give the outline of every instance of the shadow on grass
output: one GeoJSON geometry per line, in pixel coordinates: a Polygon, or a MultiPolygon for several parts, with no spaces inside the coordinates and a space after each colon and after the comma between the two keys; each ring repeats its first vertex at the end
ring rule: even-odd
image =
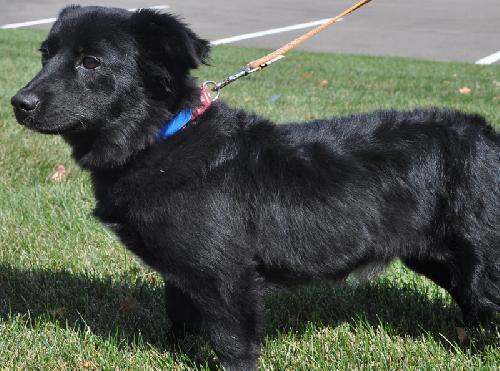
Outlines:
{"type": "MultiPolygon", "coordinates": [[[[21,270],[0,264],[0,319],[7,320],[10,316],[23,315],[33,324],[39,321],[60,321],[75,329],[90,328],[93,333],[102,337],[112,336],[118,339],[120,344],[136,344],[139,339],[161,350],[176,353],[183,353],[194,359],[194,365],[200,366],[213,357],[206,346],[200,346],[200,340],[193,337],[175,343],[168,340],[170,324],[165,315],[163,284],[154,285],[142,282],[133,285],[119,284],[107,277],[74,274],[66,271],[30,270],[21,270]]],[[[357,326],[360,319],[369,326],[376,327],[381,324],[391,334],[421,338],[425,333],[451,350],[452,348],[446,339],[456,342],[455,321],[460,314],[456,306],[440,296],[426,295],[424,290],[408,285],[396,287],[386,280],[354,286],[343,284],[325,284],[278,293],[270,296],[267,302],[268,312],[267,335],[273,337],[288,331],[302,333],[309,323],[334,327],[345,322],[357,326]]],[[[477,353],[492,341],[488,337],[476,343],[471,351],[477,353]]]]}

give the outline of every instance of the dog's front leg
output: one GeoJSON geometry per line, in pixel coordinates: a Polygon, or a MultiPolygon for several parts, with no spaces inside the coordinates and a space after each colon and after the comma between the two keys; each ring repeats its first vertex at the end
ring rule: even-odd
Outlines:
{"type": "Polygon", "coordinates": [[[209,335],[212,346],[225,370],[230,371],[246,371],[257,370],[257,363],[261,348],[263,321],[263,291],[261,287],[261,281],[256,272],[227,272],[223,275],[227,278],[221,281],[217,290],[205,290],[199,294],[197,301],[204,323],[209,335]]]}
{"type": "Polygon", "coordinates": [[[201,316],[198,309],[190,298],[179,289],[176,287],[165,278],[166,307],[168,316],[172,324],[171,331],[176,338],[181,338],[187,333],[193,333],[199,330],[201,323],[201,316]]]}

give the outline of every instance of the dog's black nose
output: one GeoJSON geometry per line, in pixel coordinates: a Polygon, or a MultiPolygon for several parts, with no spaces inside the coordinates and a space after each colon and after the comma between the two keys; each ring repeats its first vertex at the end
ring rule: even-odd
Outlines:
{"type": "Polygon", "coordinates": [[[16,95],[11,98],[11,103],[15,108],[20,109],[27,112],[33,111],[37,107],[40,102],[39,98],[35,94],[21,90],[16,95]]]}

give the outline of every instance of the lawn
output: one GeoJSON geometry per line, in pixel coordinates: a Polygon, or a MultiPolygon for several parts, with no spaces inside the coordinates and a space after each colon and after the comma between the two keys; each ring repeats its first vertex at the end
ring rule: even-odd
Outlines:
{"type": "MultiPolygon", "coordinates": [[[[174,369],[207,368],[205,360],[213,361],[214,356],[204,337],[189,337],[174,347],[166,340],[170,325],[166,317],[161,278],[139,262],[90,216],[94,200],[88,176],[71,161],[69,149],[60,138],[35,134],[16,124],[9,103],[10,97],[38,71],[40,64],[36,51],[45,31],[0,31],[0,369],[174,369]],[[58,182],[52,179],[55,166],[65,165],[66,176],[58,182]]],[[[447,293],[427,280],[409,271],[398,262],[385,275],[370,283],[358,284],[353,282],[325,284],[273,294],[267,299],[268,319],[260,368],[266,370],[394,369],[432,369],[447,370],[500,368],[500,323],[497,316],[497,330],[463,333],[457,322],[460,312],[447,293]]],[[[226,88],[222,97],[227,103],[253,111],[280,122],[309,119],[389,107],[407,109],[419,106],[445,106],[482,114],[500,129],[500,66],[481,66],[390,58],[293,52],[284,61],[226,88]],[[471,90],[467,95],[459,92],[464,86],[471,90]]],[[[225,46],[214,48],[211,64],[197,72],[201,79],[220,79],[240,68],[244,63],[262,56],[265,51],[225,46]]]]}

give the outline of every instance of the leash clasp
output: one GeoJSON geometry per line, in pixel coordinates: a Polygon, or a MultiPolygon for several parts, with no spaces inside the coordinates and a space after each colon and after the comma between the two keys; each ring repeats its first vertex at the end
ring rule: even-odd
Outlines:
{"type": "Polygon", "coordinates": [[[203,89],[204,88],[211,86],[212,87],[207,89],[207,90],[211,96],[211,98],[212,102],[217,100],[219,98],[220,94],[220,89],[217,82],[210,80],[209,81],[205,81],[202,85],[203,89]],[[210,92],[214,92],[216,93],[215,96],[212,96],[210,92]]]}
{"type": "Polygon", "coordinates": [[[212,81],[208,81],[203,84],[203,86],[208,84],[212,85],[211,92],[217,92],[216,98],[215,96],[214,101],[219,97],[221,89],[240,78],[247,76],[253,73],[261,70],[273,63],[285,57],[283,55],[279,55],[271,60],[264,63],[257,67],[255,67],[249,64],[242,68],[241,70],[217,83],[218,82],[212,81]]]}

